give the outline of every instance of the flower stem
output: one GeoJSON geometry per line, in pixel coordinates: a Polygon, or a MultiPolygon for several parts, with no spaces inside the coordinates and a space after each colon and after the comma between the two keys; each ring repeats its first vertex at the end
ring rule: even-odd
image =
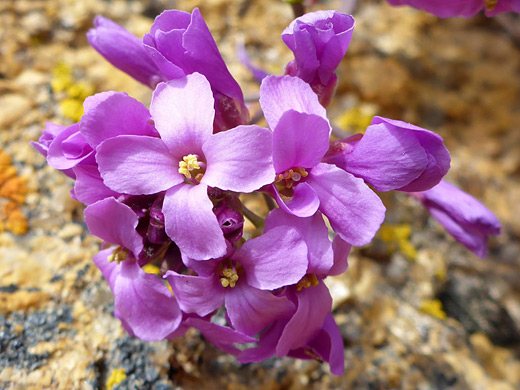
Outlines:
{"type": "Polygon", "coordinates": [[[262,193],[263,196],[267,206],[270,211],[277,207],[274,201],[268,194],[264,193],[262,193]]]}
{"type": "Polygon", "coordinates": [[[242,205],[244,216],[251,221],[256,228],[263,228],[264,226],[264,219],[259,216],[250,210],[244,205],[242,205]]]}
{"type": "Polygon", "coordinates": [[[291,6],[293,10],[294,17],[297,18],[304,15],[305,13],[305,7],[303,3],[304,2],[290,2],[291,6]]]}

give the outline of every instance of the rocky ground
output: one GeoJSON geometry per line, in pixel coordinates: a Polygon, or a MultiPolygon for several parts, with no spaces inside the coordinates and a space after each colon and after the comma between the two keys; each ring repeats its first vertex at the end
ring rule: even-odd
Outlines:
{"type": "MultiPolygon", "coordinates": [[[[346,371],[344,377],[332,377],[323,363],[274,358],[259,364],[239,365],[234,358],[216,350],[195,331],[172,342],[145,343],[127,336],[113,315],[111,290],[91,260],[100,242],[89,236],[82,221],[82,206],[68,197],[72,182],[47,164],[28,143],[38,138],[46,121],[70,124],[81,114],[81,103],[86,95],[105,90],[125,91],[147,104],[151,92],[105,62],[87,43],[85,35],[97,13],[113,19],[141,37],[148,30],[155,16],[168,7],[189,10],[199,6],[228,64],[248,96],[256,96],[259,88],[236,58],[235,45],[244,41],[253,61],[278,75],[292,56],[279,37],[292,18],[291,7],[278,0],[154,0],[144,1],[100,0],[2,0],[0,10],[0,389],[73,389],[231,389],[497,389],[520,389],[520,62],[520,44],[511,34],[511,26],[520,23],[519,17],[442,20],[408,8],[392,8],[383,2],[363,0],[353,11],[357,23],[352,44],[337,73],[340,81],[334,104],[328,110],[333,121],[344,130],[358,132],[374,114],[405,120],[441,133],[452,154],[452,169],[448,178],[485,203],[497,214],[503,225],[502,235],[491,240],[489,258],[480,260],[448,236],[415,201],[402,194],[383,194],[388,210],[385,228],[372,245],[353,251],[348,272],[328,282],[334,295],[334,314],[345,339],[346,371]]],[[[317,7],[338,9],[353,2],[323,1],[317,7]]]]}

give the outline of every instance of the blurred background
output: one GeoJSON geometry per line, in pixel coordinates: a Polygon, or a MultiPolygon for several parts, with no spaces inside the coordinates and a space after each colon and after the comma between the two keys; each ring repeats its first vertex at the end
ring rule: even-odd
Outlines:
{"type": "Polygon", "coordinates": [[[236,45],[244,43],[254,63],[278,75],[292,56],[279,36],[293,18],[291,6],[279,0],[87,0],[0,0],[0,389],[141,389],[162,390],[185,389],[520,389],[520,42],[513,29],[520,24],[517,14],[488,19],[481,14],[471,19],[442,19],[410,8],[389,6],[384,0],[321,1],[309,8],[350,10],[357,22],[349,51],[338,69],[338,90],[328,111],[333,123],[352,134],[364,131],[374,114],[410,122],[441,134],[452,155],[452,168],[447,178],[488,206],[502,220],[502,234],[490,240],[490,255],[483,261],[454,241],[417,201],[402,194],[381,194],[388,210],[385,225],[371,245],[353,251],[347,273],[327,281],[334,298],[334,313],[345,342],[346,369],[344,377],[331,377],[326,363],[273,358],[259,364],[239,365],[234,358],[219,351],[194,331],[175,341],[146,343],[127,336],[113,315],[113,298],[108,286],[91,260],[100,245],[84,228],[82,205],[69,197],[72,181],[50,167],[28,143],[39,138],[47,120],[66,126],[80,119],[84,97],[106,90],[124,91],[148,105],[152,91],[111,66],[88,45],[85,35],[97,14],[110,18],[140,37],[149,30],[155,16],[170,8],[190,11],[198,5],[232,73],[242,86],[246,97],[258,97],[258,85],[237,58],[236,45]]]}

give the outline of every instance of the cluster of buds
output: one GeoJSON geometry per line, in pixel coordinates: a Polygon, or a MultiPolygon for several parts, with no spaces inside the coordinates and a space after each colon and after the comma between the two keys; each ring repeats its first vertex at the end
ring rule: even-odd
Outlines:
{"type": "MultiPolygon", "coordinates": [[[[169,10],[157,17],[149,33],[140,41],[109,20],[98,17],[87,37],[92,45],[114,65],[154,89],[150,108],[121,92],[102,92],[84,100],[85,112],[79,123],[64,127],[49,123],[35,147],[46,157],[49,164],[76,180],[71,196],[85,204],[85,221],[91,233],[105,241],[93,260],[108,281],[115,298],[115,314],[129,333],[148,342],[181,336],[192,326],[218,347],[237,356],[240,363],[260,361],[274,355],[329,361],[332,373],[339,375],[344,371],[343,340],[331,313],[332,299],[323,279],[346,271],[349,248],[370,243],[385,218],[385,208],[375,191],[407,191],[436,208],[444,206],[427,195],[439,183],[450,167],[450,156],[440,137],[430,131],[399,121],[375,117],[364,134],[340,140],[331,140],[332,129],[324,108],[331,99],[336,81],[334,71],[345,54],[352,35],[354,18],[334,11],[321,11],[298,18],[283,32],[283,40],[296,55],[283,76],[266,76],[260,86],[260,104],[269,128],[248,124],[249,116],[239,85],[231,76],[198,9],[190,13],[169,10]],[[265,219],[251,214],[241,203],[241,194],[261,192],[273,207],[265,219]],[[256,237],[243,235],[244,215],[258,225],[256,237]],[[333,232],[326,226],[325,216],[333,232]]],[[[484,233],[497,234],[497,227],[484,233]]]]}

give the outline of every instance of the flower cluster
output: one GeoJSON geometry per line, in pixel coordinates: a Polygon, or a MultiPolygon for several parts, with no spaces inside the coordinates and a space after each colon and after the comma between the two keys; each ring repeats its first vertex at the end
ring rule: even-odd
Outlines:
{"type": "Polygon", "coordinates": [[[269,128],[248,124],[249,115],[239,86],[231,76],[198,9],[191,14],[169,10],[159,16],[142,42],[109,20],[98,17],[87,37],[92,45],[113,64],[153,89],[150,108],[121,92],[102,92],[86,99],[82,120],[68,128],[49,123],[36,146],[51,165],[76,180],[71,196],[85,204],[85,221],[91,233],[105,241],[94,260],[107,280],[115,298],[115,314],[130,334],[149,341],[178,337],[192,326],[218,347],[237,356],[240,362],[260,361],[274,355],[328,361],[334,375],[344,371],[343,340],[331,314],[332,299],[324,278],[345,272],[350,247],[369,244],[385,218],[385,207],[371,187],[378,191],[426,192],[439,183],[449,169],[450,157],[440,137],[430,131],[399,121],[375,117],[365,133],[340,140],[331,140],[332,129],[324,107],[330,101],[336,81],[335,70],[347,50],[354,25],[353,17],[332,11],[314,12],[296,20],[283,32],[283,40],[296,55],[283,76],[266,76],[260,86],[260,104],[269,128]],[[241,193],[262,193],[274,207],[260,224],[242,204],[241,193]],[[257,236],[250,238],[243,234],[244,215],[257,223],[257,236]]]}
{"type": "Polygon", "coordinates": [[[424,10],[437,16],[442,18],[453,17],[472,17],[484,9],[486,16],[493,16],[501,13],[512,12],[520,13],[520,0],[462,0],[458,1],[448,0],[387,0],[392,5],[407,5],[424,10]]]}

